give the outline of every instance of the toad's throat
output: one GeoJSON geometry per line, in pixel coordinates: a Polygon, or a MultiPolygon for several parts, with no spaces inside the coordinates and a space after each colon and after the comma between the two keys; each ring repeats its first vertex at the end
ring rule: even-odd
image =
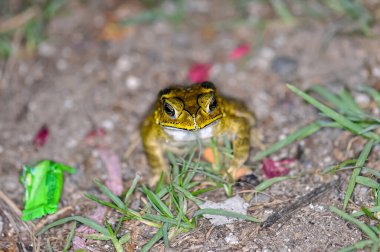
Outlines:
{"type": "Polygon", "coordinates": [[[172,140],[177,141],[192,141],[206,139],[210,138],[214,136],[215,127],[219,120],[218,120],[200,129],[187,130],[185,129],[176,128],[167,126],[163,126],[164,131],[172,140]]]}

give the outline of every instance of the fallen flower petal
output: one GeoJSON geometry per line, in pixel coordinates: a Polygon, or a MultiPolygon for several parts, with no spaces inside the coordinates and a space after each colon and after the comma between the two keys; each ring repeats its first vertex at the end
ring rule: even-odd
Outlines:
{"type": "Polygon", "coordinates": [[[281,166],[279,165],[284,164],[280,161],[275,161],[267,158],[263,160],[263,171],[265,175],[269,178],[272,178],[285,175],[289,173],[289,168],[285,166],[281,166]]]}
{"type": "Polygon", "coordinates": [[[121,164],[120,160],[116,154],[111,150],[104,148],[98,148],[97,151],[101,159],[106,166],[108,175],[107,177],[106,186],[110,189],[113,194],[119,195],[122,193],[123,189],[122,179],[121,168],[121,164]]]}
{"type": "Polygon", "coordinates": [[[192,82],[201,82],[205,81],[209,79],[209,72],[212,66],[213,65],[206,63],[202,63],[204,64],[195,64],[191,66],[188,72],[188,79],[192,82]]]}
{"type": "Polygon", "coordinates": [[[43,125],[35,135],[33,139],[33,144],[36,149],[38,149],[42,148],[45,144],[49,135],[49,130],[47,126],[45,125],[43,125]]]}
{"type": "Polygon", "coordinates": [[[100,138],[104,137],[106,134],[106,130],[103,128],[92,128],[87,134],[84,139],[85,143],[90,146],[94,146],[96,142],[97,139],[100,138]]]}
{"type": "Polygon", "coordinates": [[[237,60],[247,55],[250,51],[251,50],[251,46],[248,44],[241,44],[232,50],[229,55],[229,59],[232,60],[237,60]]]}

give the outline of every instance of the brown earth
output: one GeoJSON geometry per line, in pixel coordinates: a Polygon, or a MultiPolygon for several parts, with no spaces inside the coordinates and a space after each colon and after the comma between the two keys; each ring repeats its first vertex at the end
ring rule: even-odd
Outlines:
{"type": "MultiPolygon", "coordinates": [[[[71,207],[63,215],[75,214],[86,216],[91,214],[94,204],[83,197],[84,193],[97,193],[93,179],[106,180],[105,167],[91,148],[83,144],[83,137],[94,127],[104,127],[107,131],[105,145],[116,152],[122,160],[124,186],[128,186],[137,172],[147,177],[150,173],[140,142],[127,159],[124,152],[135,143],[140,123],[160,89],[173,83],[188,83],[187,73],[192,63],[205,62],[213,64],[210,78],[222,93],[242,100],[257,116],[258,126],[266,147],[318,117],[318,112],[288,90],[285,84],[290,82],[303,90],[318,82],[336,92],[345,86],[354,89],[361,83],[373,84],[380,72],[379,24],[373,28],[374,36],[370,38],[355,34],[339,34],[331,39],[327,36],[334,23],[301,19],[295,24],[290,26],[272,18],[262,34],[248,21],[255,18],[261,6],[253,2],[249,5],[248,16],[244,22],[232,22],[238,19],[238,13],[230,1],[186,1],[186,13],[184,21],[176,24],[164,21],[141,25],[133,25],[117,32],[114,39],[102,39],[101,31],[111,18],[120,15],[130,16],[145,9],[134,1],[122,4],[93,1],[84,4],[79,1],[72,1],[49,26],[49,38],[40,45],[36,55],[13,58],[2,62],[0,93],[0,190],[22,210],[23,188],[18,181],[22,163],[32,163],[41,159],[53,159],[70,165],[79,169],[76,175],[66,175],[60,208],[71,207]],[[247,59],[234,62],[228,59],[229,51],[244,42],[256,45],[247,59]],[[44,123],[51,131],[47,144],[36,152],[31,142],[34,135],[44,123]],[[282,62],[280,57],[290,58],[292,63],[282,62]],[[277,61],[279,69],[271,67],[277,61]]],[[[295,212],[289,217],[268,229],[259,228],[257,224],[242,221],[214,228],[207,219],[201,220],[199,227],[188,233],[179,235],[170,242],[174,251],[333,251],[350,245],[363,238],[361,232],[329,211],[329,205],[341,206],[349,172],[334,177],[322,174],[322,170],[327,166],[357,155],[363,142],[356,141],[354,145],[349,145],[352,136],[339,130],[326,129],[273,155],[274,159],[295,156],[300,148],[303,154],[291,170],[292,175],[304,174],[296,179],[282,182],[265,191],[265,197],[256,196],[249,202],[251,215],[263,218],[290,201],[333,179],[338,181],[337,186],[319,199],[295,212]],[[225,241],[227,236],[236,236],[238,243],[225,241]]],[[[17,213],[2,198],[0,219],[1,245],[33,251],[33,241],[27,227],[18,223],[17,213]]],[[[71,226],[65,225],[51,230],[40,239],[41,251],[46,251],[46,240],[49,239],[56,251],[61,251],[71,226]]],[[[134,230],[134,245],[137,250],[150,238],[154,231],[137,222],[124,223],[124,229],[134,230]]],[[[373,201],[370,190],[360,187],[355,191],[354,202],[349,210],[356,209],[361,203],[369,204],[373,201]]],[[[112,243],[96,242],[88,246],[89,251],[112,251],[112,243]]],[[[377,146],[372,157],[372,167],[380,170],[380,150],[377,146]]],[[[258,177],[264,178],[259,164],[254,164],[258,177]]],[[[168,10],[173,8],[172,2],[165,2],[162,8],[168,10]]],[[[154,247],[153,251],[164,251],[162,242],[154,247]]],[[[354,93],[359,102],[368,98],[358,93],[354,93]]],[[[208,200],[223,200],[225,196],[214,197],[210,194],[208,200]]],[[[115,213],[109,212],[110,219],[116,218],[115,213]]],[[[259,150],[253,149],[252,154],[259,150]]]]}

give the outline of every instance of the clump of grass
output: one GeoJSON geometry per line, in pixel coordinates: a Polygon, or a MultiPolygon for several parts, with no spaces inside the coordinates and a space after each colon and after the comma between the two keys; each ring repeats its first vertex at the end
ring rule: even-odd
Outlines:
{"type": "MultiPolygon", "coordinates": [[[[86,195],[87,198],[94,201],[99,204],[109,207],[122,214],[117,223],[113,227],[106,221],[106,227],[97,223],[90,219],[79,216],[68,217],[49,224],[39,231],[36,235],[41,235],[49,229],[56,226],[72,221],[78,221],[92,228],[98,232],[97,234],[86,235],[86,239],[105,240],[111,240],[117,252],[124,251],[123,246],[130,238],[129,233],[123,234],[119,234],[121,225],[124,221],[136,220],[158,230],[148,243],[143,247],[141,251],[147,251],[159,241],[162,239],[166,248],[169,248],[169,240],[181,232],[187,232],[196,227],[198,218],[206,214],[215,215],[220,215],[228,217],[241,219],[254,222],[261,222],[257,218],[242,214],[218,209],[202,209],[190,212],[189,205],[199,205],[204,202],[198,196],[204,193],[216,189],[225,187],[230,184],[209,164],[198,161],[194,163],[195,149],[184,158],[175,158],[172,153],[167,153],[171,164],[171,169],[168,174],[162,173],[159,181],[154,190],[151,189],[144,185],[138,186],[139,176],[136,177],[123,200],[116,196],[106,187],[97,181],[96,183],[103,195],[107,197],[108,201],[103,200],[96,196],[91,194],[86,195]],[[143,208],[138,211],[131,209],[129,206],[131,196],[135,190],[140,190],[143,194],[147,202],[143,208]],[[206,180],[208,184],[203,184],[206,180]]],[[[274,181],[259,188],[261,191],[277,181],[274,181]]],[[[216,145],[215,141],[212,145],[216,145]]]]}
{"type": "Polygon", "coordinates": [[[44,41],[46,28],[49,22],[58,12],[67,1],[61,0],[42,0],[40,1],[2,1],[0,8],[0,13],[4,18],[4,19],[0,26],[0,57],[9,57],[12,53],[12,44],[15,37],[17,37],[17,40],[22,41],[28,53],[34,52],[40,42],[44,41]]]}
{"type": "MultiPolygon", "coordinates": [[[[349,131],[354,135],[363,138],[366,142],[357,158],[350,159],[346,160],[339,164],[328,167],[323,171],[333,173],[346,170],[352,171],[348,184],[343,203],[344,210],[347,206],[357,183],[372,189],[375,201],[374,207],[370,208],[362,207],[362,211],[356,213],[351,215],[335,207],[330,207],[331,211],[335,213],[344,219],[358,226],[370,239],[358,242],[351,247],[342,249],[341,251],[352,251],[370,246],[372,251],[378,251],[380,242],[379,238],[380,232],[380,225],[378,221],[376,225],[367,225],[356,218],[365,215],[377,221],[380,211],[380,183],[377,182],[380,177],[380,172],[371,168],[365,166],[367,160],[374,146],[380,143],[380,135],[376,131],[380,126],[380,120],[376,117],[369,114],[358,106],[349,91],[344,88],[338,95],[321,86],[315,85],[307,91],[310,93],[314,93],[320,96],[326,102],[323,103],[292,85],[288,85],[289,89],[309,103],[321,112],[322,118],[289,135],[288,137],[274,144],[266,150],[255,155],[254,160],[259,160],[298,140],[305,138],[313,134],[322,128],[339,128],[343,130],[349,131]]],[[[376,103],[380,109],[380,93],[371,87],[365,86],[360,86],[359,91],[367,93],[376,103]]]]}
{"type": "MultiPolygon", "coordinates": [[[[177,25],[181,23],[184,19],[185,15],[184,0],[174,0],[173,3],[175,7],[175,10],[171,12],[166,11],[160,6],[155,6],[153,5],[158,5],[157,2],[151,1],[146,1],[146,4],[154,7],[142,12],[137,14],[133,17],[128,18],[119,22],[123,25],[127,26],[141,24],[151,23],[159,21],[167,21],[177,25]]],[[[163,1],[158,3],[162,4],[163,1]]]]}

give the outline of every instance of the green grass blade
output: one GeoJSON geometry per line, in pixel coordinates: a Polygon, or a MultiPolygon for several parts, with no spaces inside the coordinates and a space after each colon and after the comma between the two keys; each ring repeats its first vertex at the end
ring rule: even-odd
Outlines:
{"type": "Polygon", "coordinates": [[[163,186],[164,186],[166,173],[163,171],[162,171],[158,182],[156,186],[155,191],[156,194],[160,192],[162,190],[163,186]]]}
{"type": "Polygon", "coordinates": [[[375,181],[372,179],[367,177],[361,176],[357,176],[356,179],[356,183],[358,183],[371,188],[378,189],[380,188],[380,184],[375,181]]]}
{"type": "MultiPolygon", "coordinates": [[[[194,168],[189,170],[189,168],[187,168],[187,171],[189,171],[187,174],[186,178],[184,179],[183,186],[188,189],[189,189],[190,182],[191,182],[195,175],[198,171],[199,167],[200,167],[198,161],[196,164],[195,162],[194,168]]],[[[189,165],[190,167],[190,163],[189,161],[189,165]]]]}
{"type": "Polygon", "coordinates": [[[96,180],[95,182],[101,191],[113,202],[120,208],[123,209],[124,207],[124,203],[119,197],[114,194],[104,185],[98,181],[96,180]]]}
{"type": "Polygon", "coordinates": [[[334,213],[341,217],[341,218],[354,224],[368,236],[372,241],[377,242],[379,241],[377,235],[373,232],[371,228],[364,223],[354,218],[350,215],[343,211],[333,206],[330,206],[330,210],[334,213]]]}
{"type": "Polygon", "coordinates": [[[380,139],[380,136],[372,132],[368,132],[361,134],[358,133],[364,130],[363,129],[362,127],[355,123],[354,123],[335,111],[323,104],[318,101],[314,98],[308,95],[300,90],[294,86],[287,83],[287,87],[293,92],[301,97],[306,101],[318,109],[322,112],[327,116],[341,125],[345,128],[353,132],[358,135],[361,135],[371,139],[380,139]]]}
{"type": "Polygon", "coordinates": [[[276,13],[281,19],[284,23],[289,24],[293,24],[295,21],[295,19],[291,12],[289,10],[285,1],[279,0],[269,0],[276,13]]]}
{"type": "Polygon", "coordinates": [[[153,204],[160,212],[168,217],[173,218],[175,218],[174,217],[167,205],[155,194],[147,188],[144,186],[143,185],[143,190],[144,192],[147,196],[151,204],[153,204]]]}
{"type": "Polygon", "coordinates": [[[116,251],[119,252],[124,252],[124,250],[122,246],[114,233],[110,224],[107,221],[106,225],[107,225],[108,232],[109,230],[111,240],[114,246],[116,251]]]}
{"type": "Polygon", "coordinates": [[[197,196],[210,191],[218,189],[223,187],[223,184],[219,184],[221,183],[218,184],[215,186],[208,187],[206,188],[199,189],[195,191],[192,192],[193,197],[194,196],[197,196]]]}
{"type": "Polygon", "coordinates": [[[285,180],[297,178],[293,176],[278,176],[280,177],[275,177],[264,181],[260,183],[260,184],[255,187],[255,191],[260,192],[264,191],[266,189],[274,184],[285,180]]]}
{"type": "Polygon", "coordinates": [[[124,245],[126,243],[130,240],[131,236],[129,232],[125,234],[119,239],[120,244],[124,245]]]}
{"type": "Polygon", "coordinates": [[[364,249],[364,248],[369,246],[373,244],[373,241],[371,240],[362,240],[364,241],[360,241],[356,243],[352,246],[340,249],[340,250],[337,251],[339,252],[348,252],[360,250],[364,249]]]}
{"type": "Polygon", "coordinates": [[[171,165],[170,176],[170,180],[171,178],[172,183],[177,184],[178,184],[179,180],[179,167],[177,163],[176,159],[171,151],[167,151],[167,155],[171,165]]]}
{"type": "Polygon", "coordinates": [[[354,99],[350,93],[349,93],[347,89],[344,88],[339,95],[344,105],[351,113],[354,112],[354,113],[359,114],[363,113],[363,112],[356,103],[354,99]]]}
{"type": "Polygon", "coordinates": [[[160,228],[147,244],[145,244],[141,250],[141,252],[147,252],[153,247],[156,242],[157,242],[162,238],[163,234],[162,228],[160,228]]]}
{"type": "MultiPolygon", "coordinates": [[[[366,214],[362,211],[358,211],[350,215],[353,216],[351,217],[357,218],[366,214]]],[[[367,210],[373,213],[375,212],[379,212],[380,210],[380,206],[374,206],[376,207],[368,208],[367,209],[367,210]]]]}
{"type": "Polygon", "coordinates": [[[183,188],[179,186],[175,185],[174,184],[174,188],[185,195],[187,199],[191,200],[197,204],[198,204],[198,205],[203,203],[204,202],[198,199],[190,193],[190,192],[183,188]]]}
{"type": "Polygon", "coordinates": [[[94,220],[79,216],[73,216],[71,217],[67,217],[56,221],[43,227],[42,229],[38,231],[36,235],[38,236],[43,234],[44,233],[49,229],[53,227],[61,225],[71,221],[76,221],[81,223],[101,233],[106,236],[110,236],[110,234],[106,228],[100,225],[96,222],[94,220]]]}
{"type": "Polygon", "coordinates": [[[199,210],[194,213],[193,218],[198,216],[207,214],[212,215],[216,215],[229,217],[234,218],[241,219],[254,222],[262,222],[262,221],[254,217],[253,217],[239,213],[234,212],[220,209],[217,209],[205,208],[199,210]]]}
{"type": "Polygon", "coordinates": [[[380,178],[380,172],[374,169],[369,168],[367,167],[363,167],[362,172],[364,174],[370,174],[378,178],[380,178]]]}
{"type": "Polygon", "coordinates": [[[112,239],[111,238],[110,236],[106,236],[102,234],[96,233],[94,234],[89,234],[84,236],[85,239],[98,240],[104,241],[108,241],[112,239]]]}
{"type": "Polygon", "coordinates": [[[131,186],[128,190],[124,198],[124,206],[127,206],[128,201],[130,197],[136,188],[137,184],[140,179],[140,176],[138,175],[137,174],[132,182],[131,186]]]}
{"type": "Polygon", "coordinates": [[[168,223],[173,225],[177,225],[178,224],[177,220],[173,218],[169,218],[162,215],[156,215],[147,213],[143,215],[143,218],[148,220],[157,222],[168,223]]]}
{"type": "Polygon", "coordinates": [[[77,222],[74,222],[72,226],[69,234],[66,241],[65,245],[63,249],[63,252],[67,252],[70,249],[71,245],[72,239],[74,235],[75,230],[77,222]]]}
{"type": "Polygon", "coordinates": [[[329,103],[330,103],[337,109],[341,112],[345,112],[345,113],[349,112],[339,97],[326,88],[322,86],[318,85],[312,85],[307,91],[307,93],[312,92],[316,93],[317,94],[327,101],[329,103]]]}
{"type": "Polygon", "coordinates": [[[168,249],[169,248],[169,244],[168,231],[169,227],[168,223],[164,223],[163,227],[162,228],[163,238],[165,249],[168,249]]]}
{"type": "Polygon", "coordinates": [[[342,169],[343,168],[349,167],[357,162],[357,160],[355,159],[348,159],[350,160],[346,160],[341,163],[340,164],[327,167],[323,170],[323,173],[330,173],[334,174],[337,171],[342,169]]]}
{"type": "Polygon", "coordinates": [[[374,140],[369,140],[365,146],[364,147],[355,165],[357,168],[354,169],[351,175],[350,179],[345,196],[343,206],[343,210],[347,207],[349,199],[350,199],[353,191],[355,187],[356,181],[357,176],[361,173],[361,169],[364,165],[373,146],[375,142],[374,140]]]}
{"type": "Polygon", "coordinates": [[[104,201],[91,194],[85,194],[85,197],[99,204],[115,209],[121,209],[119,208],[115,205],[107,201],[104,201]]]}
{"type": "Polygon", "coordinates": [[[287,136],[286,138],[274,144],[265,150],[258,153],[254,156],[253,161],[258,161],[267,156],[275,152],[292,143],[298,140],[300,140],[309,136],[313,134],[318,131],[321,127],[321,125],[318,121],[308,125],[287,136]]]}

